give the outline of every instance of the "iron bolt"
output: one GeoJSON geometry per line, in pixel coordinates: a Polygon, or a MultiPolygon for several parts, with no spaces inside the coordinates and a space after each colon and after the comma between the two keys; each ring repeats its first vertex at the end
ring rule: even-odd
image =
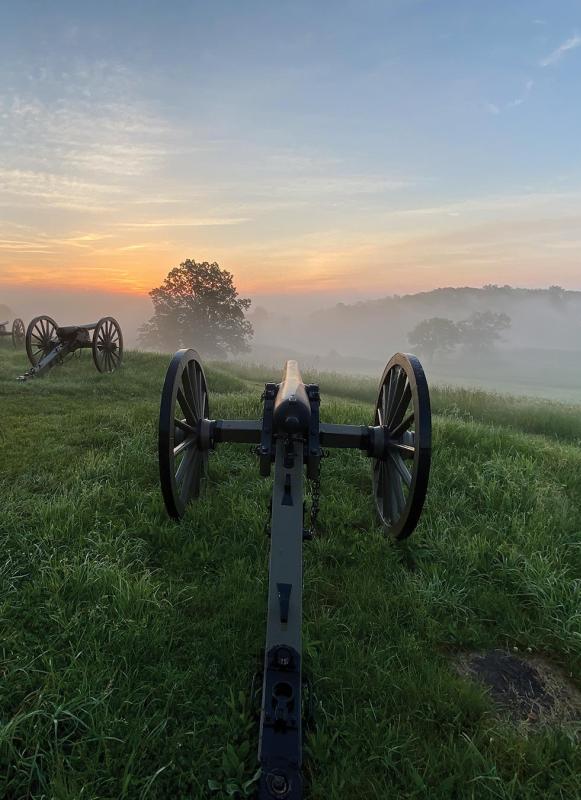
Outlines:
{"type": "Polygon", "coordinates": [[[269,773],[267,780],[267,784],[270,794],[276,797],[283,798],[287,796],[289,789],[289,784],[286,777],[279,773],[269,773]]]}

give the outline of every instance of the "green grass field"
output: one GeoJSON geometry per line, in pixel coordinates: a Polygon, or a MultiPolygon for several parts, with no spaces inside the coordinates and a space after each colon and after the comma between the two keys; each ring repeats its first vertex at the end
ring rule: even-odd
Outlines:
{"type": "MultiPolygon", "coordinates": [[[[89,356],[54,370],[48,377],[19,385],[13,378],[25,369],[25,356],[0,349],[0,540],[2,549],[0,595],[0,797],[69,800],[228,797],[256,771],[257,728],[249,712],[250,683],[262,649],[265,625],[268,540],[263,531],[271,482],[259,478],[257,460],[248,447],[223,446],[212,457],[207,491],[179,526],[167,519],[158,487],[156,445],[158,402],[168,357],[128,352],[124,368],[112,376],[97,374],[89,356]],[[211,793],[209,780],[224,788],[211,793]]],[[[356,452],[335,452],[323,462],[320,537],[305,545],[304,630],[305,665],[315,689],[317,726],[307,737],[305,772],[311,800],[382,798],[568,798],[581,797],[579,726],[517,725],[499,715],[486,691],[456,673],[453,657],[460,652],[496,647],[543,656],[580,684],[581,637],[581,408],[455,389],[433,389],[434,447],[430,490],[421,523],[407,546],[395,546],[383,536],[374,516],[368,459],[356,452]]],[[[263,380],[279,378],[258,368],[212,365],[208,370],[212,416],[258,418],[263,380]]],[[[371,423],[375,381],[320,374],[320,380],[324,421],[371,423]]]]}

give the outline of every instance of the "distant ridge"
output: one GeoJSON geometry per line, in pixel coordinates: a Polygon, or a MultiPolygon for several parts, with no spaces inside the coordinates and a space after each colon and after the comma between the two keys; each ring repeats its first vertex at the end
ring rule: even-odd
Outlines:
{"type": "Polygon", "coordinates": [[[313,314],[325,313],[337,309],[350,309],[375,308],[395,304],[419,304],[424,303],[431,304],[435,301],[443,300],[448,301],[464,302],[468,299],[488,300],[497,302],[509,300],[513,301],[546,299],[558,303],[581,300],[581,290],[568,290],[558,286],[553,286],[546,288],[535,288],[515,287],[504,285],[489,284],[482,287],[465,286],[461,287],[441,287],[425,291],[413,293],[387,295],[376,299],[362,300],[351,303],[340,302],[333,306],[319,310],[313,314]]]}

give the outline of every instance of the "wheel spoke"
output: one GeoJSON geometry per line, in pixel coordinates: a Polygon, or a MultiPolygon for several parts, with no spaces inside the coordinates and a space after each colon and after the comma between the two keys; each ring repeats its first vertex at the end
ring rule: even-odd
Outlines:
{"type": "Polygon", "coordinates": [[[181,388],[177,391],[177,399],[183,412],[185,417],[191,425],[195,425],[197,419],[195,414],[192,408],[186,398],[181,388]]]}
{"type": "Polygon", "coordinates": [[[413,459],[415,454],[415,448],[413,445],[409,445],[397,442],[393,443],[390,442],[388,446],[391,449],[396,450],[400,454],[402,458],[413,459]]]}
{"type": "Polygon", "coordinates": [[[192,451],[192,455],[191,461],[183,481],[180,494],[181,500],[185,505],[191,496],[196,496],[199,494],[200,478],[200,470],[201,454],[197,448],[192,451]]]}
{"type": "Polygon", "coordinates": [[[198,368],[197,373],[198,399],[200,418],[204,418],[205,404],[204,376],[203,375],[202,370],[198,368]]]}
{"type": "Polygon", "coordinates": [[[193,406],[196,415],[196,419],[199,419],[201,415],[200,410],[198,392],[198,385],[196,363],[190,361],[183,373],[187,372],[190,390],[188,396],[193,406]]]}
{"type": "Polygon", "coordinates": [[[188,434],[197,434],[197,429],[188,424],[185,419],[183,420],[174,417],[174,423],[176,427],[188,434]]]}
{"type": "Polygon", "coordinates": [[[180,391],[187,405],[185,409],[182,404],[183,411],[189,410],[191,418],[195,422],[199,417],[198,411],[195,401],[191,378],[188,366],[187,364],[182,373],[181,380],[182,387],[178,392],[178,398],[180,394],[180,391]]]}
{"type": "Polygon", "coordinates": [[[391,430],[398,427],[403,420],[412,398],[411,386],[407,380],[404,389],[397,406],[394,410],[389,421],[388,426],[391,430]]]}
{"type": "Polygon", "coordinates": [[[411,473],[405,465],[401,456],[398,452],[394,452],[388,449],[387,453],[392,463],[408,488],[411,486],[412,478],[411,473]]]}
{"type": "Polygon", "coordinates": [[[391,462],[387,462],[386,465],[389,476],[390,484],[390,489],[392,500],[392,505],[397,517],[392,521],[394,522],[401,516],[406,504],[406,499],[403,490],[401,477],[396,471],[391,462]]]}
{"type": "Polygon", "coordinates": [[[195,448],[194,450],[190,450],[184,454],[175,473],[175,478],[178,485],[182,484],[184,480],[191,470],[193,464],[195,453],[195,448]]]}
{"type": "Polygon", "coordinates": [[[403,370],[401,370],[398,379],[396,387],[392,397],[392,402],[388,410],[386,424],[390,430],[402,421],[403,417],[411,399],[411,388],[408,381],[407,376],[403,370]]]}
{"type": "Polygon", "coordinates": [[[406,418],[406,419],[390,432],[390,436],[395,439],[401,438],[403,435],[409,428],[414,420],[414,412],[412,411],[406,418]]]}
{"type": "Polygon", "coordinates": [[[383,400],[382,407],[385,420],[392,405],[392,401],[395,383],[396,383],[396,375],[399,368],[396,366],[389,372],[387,380],[387,392],[386,389],[386,384],[384,384],[383,390],[383,400]]]}
{"type": "Polygon", "coordinates": [[[174,457],[178,455],[188,449],[196,446],[196,439],[192,437],[187,438],[176,446],[173,448],[174,457]]]}

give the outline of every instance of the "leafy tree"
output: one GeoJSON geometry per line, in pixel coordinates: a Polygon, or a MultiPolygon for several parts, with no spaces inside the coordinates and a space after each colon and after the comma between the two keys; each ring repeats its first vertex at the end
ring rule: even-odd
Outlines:
{"type": "Polygon", "coordinates": [[[250,299],[239,298],[231,273],[220,268],[217,263],[198,263],[188,259],[169,272],[162,286],[153,289],[149,292],[154,308],[154,316],[141,327],[139,337],[142,344],[164,350],[172,350],[178,347],[194,347],[206,356],[222,357],[228,352],[235,353],[249,351],[249,340],[253,334],[252,325],[244,316],[251,303],[250,299]]]}
{"type": "Polygon", "coordinates": [[[558,308],[564,303],[565,299],[565,290],[561,286],[557,285],[551,285],[548,290],[548,294],[551,304],[558,308]]]}
{"type": "Polygon", "coordinates": [[[470,317],[457,323],[460,343],[470,350],[480,352],[489,349],[502,338],[501,333],[511,327],[511,319],[506,313],[486,311],[473,313],[470,317]]]}
{"type": "Polygon", "coordinates": [[[470,317],[457,323],[445,318],[435,317],[421,321],[408,335],[408,339],[414,348],[432,360],[437,352],[449,352],[455,349],[458,345],[462,345],[468,350],[479,352],[489,349],[502,338],[501,333],[512,325],[508,314],[487,311],[473,313],[470,317]]]}
{"type": "Polygon", "coordinates": [[[459,333],[458,328],[454,322],[444,318],[434,317],[421,321],[408,335],[408,339],[411,345],[418,350],[421,354],[425,354],[429,359],[433,359],[437,351],[446,352],[452,351],[459,341],[459,333]]]}

